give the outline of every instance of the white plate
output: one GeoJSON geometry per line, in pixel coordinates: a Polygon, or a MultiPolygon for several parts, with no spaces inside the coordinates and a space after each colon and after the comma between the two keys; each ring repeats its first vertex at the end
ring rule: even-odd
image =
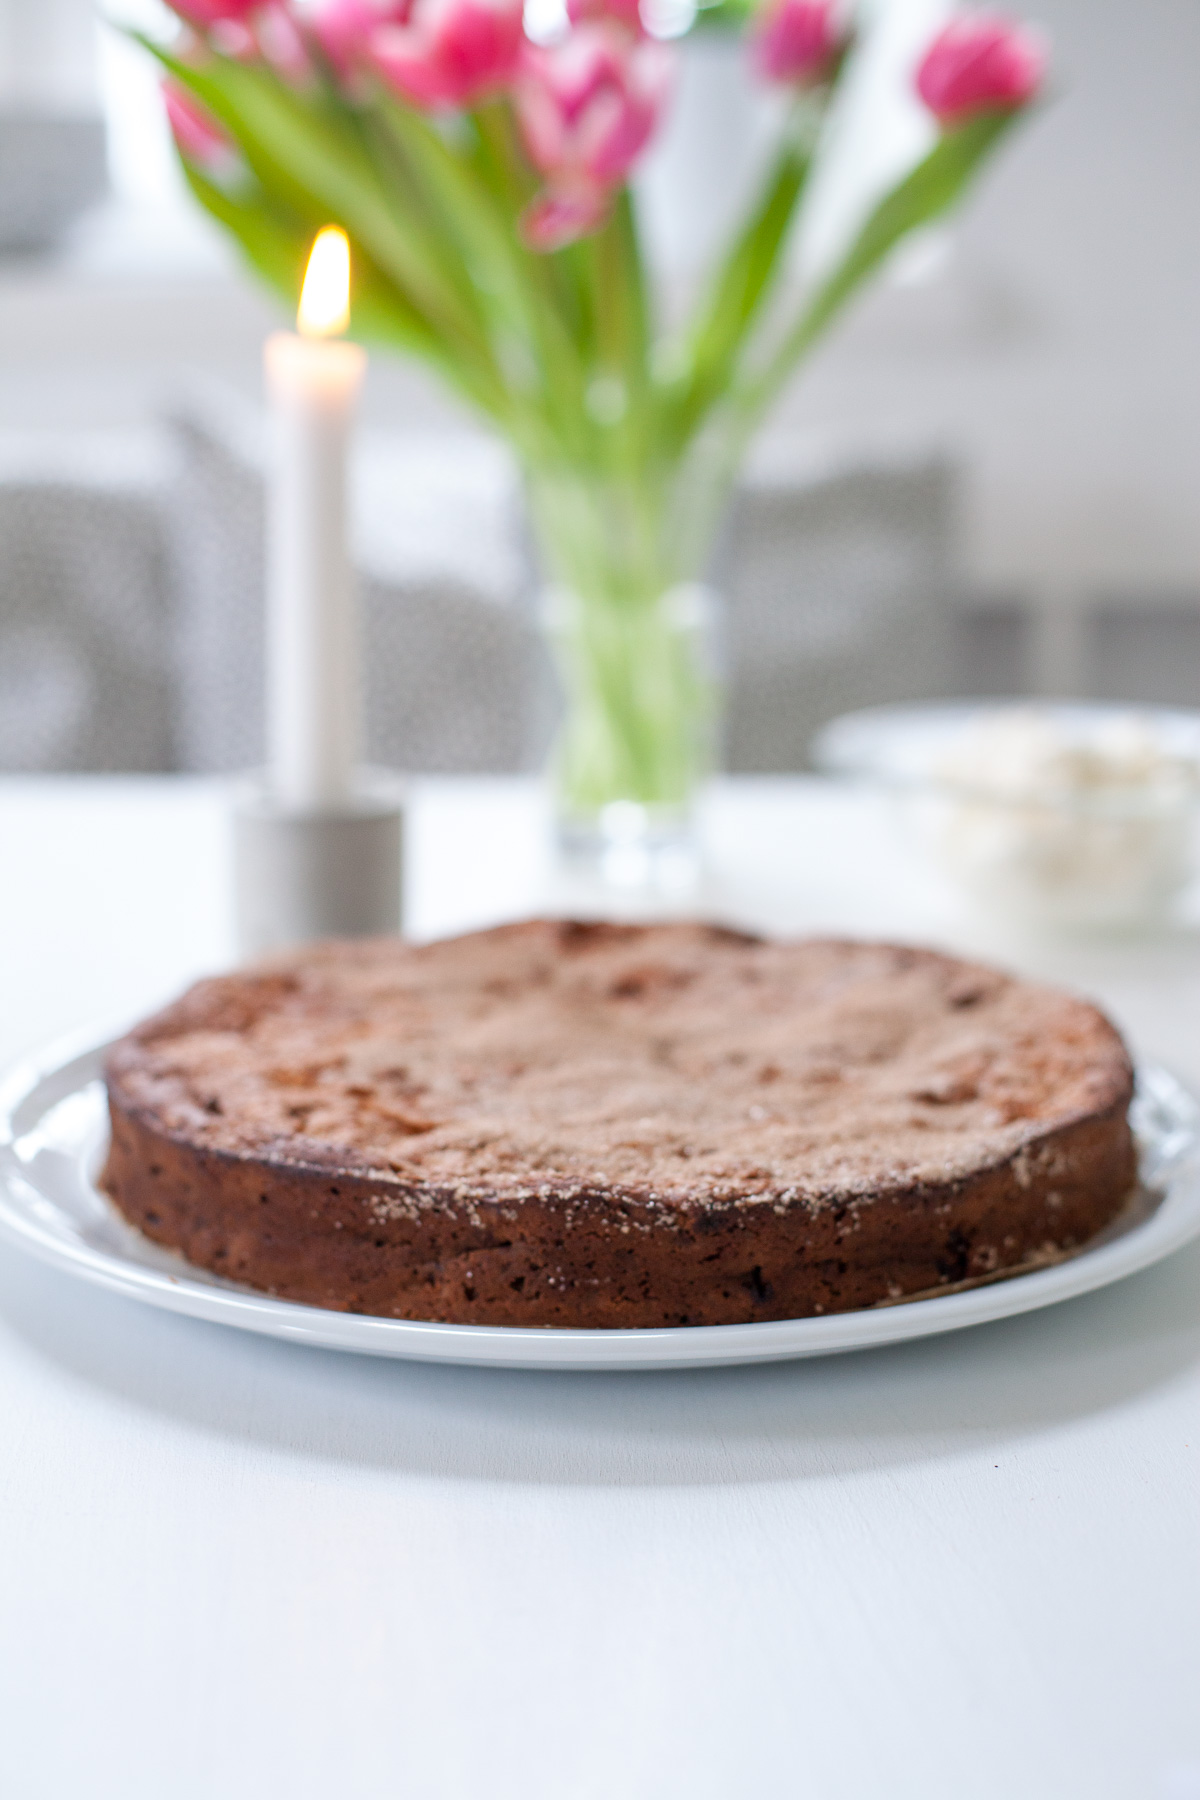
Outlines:
{"type": "Polygon", "coordinates": [[[143,1302],[203,1319],[319,1347],[402,1358],[523,1368],[637,1370],[771,1361],[871,1348],[1010,1316],[1088,1292],[1151,1265],[1200,1233],[1200,1107],[1172,1076],[1154,1067],[1140,1071],[1134,1117],[1141,1147],[1143,1191],[1121,1220],[1085,1249],[1052,1266],[966,1289],[867,1310],[822,1317],[717,1327],[610,1330],[525,1329],[412,1322],[328,1311],[267,1297],[208,1274],[155,1245],[126,1223],[94,1184],[106,1148],[107,1122],[101,1067],[107,1041],[60,1043],[13,1072],[0,1088],[0,1228],[19,1245],[67,1272],[143,1302]]]}

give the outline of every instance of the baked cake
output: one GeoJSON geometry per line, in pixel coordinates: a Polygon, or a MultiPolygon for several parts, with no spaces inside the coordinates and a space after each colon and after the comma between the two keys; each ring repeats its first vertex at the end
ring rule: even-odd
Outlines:
{"type": "Polygon", "coordinates": [[[391,939],[322,943],[198,986],[115,1045],[107,1062],[113,1138],[103,1184],[124,1214],[149,1236],[209,1270],[280,1296],[329,1308],[409,1319],[558,1327],[692,1326],[796,1317],[861,1308],[1055,1257],[1097,1233],[1121,1208],[1135,1180],[1130,1063],[1118,1034],[1096,1008],[1066,994],[928,950],[846,941],[770,942],[698,923],[638,927],[537,920],[416,947],[391,939]]]}

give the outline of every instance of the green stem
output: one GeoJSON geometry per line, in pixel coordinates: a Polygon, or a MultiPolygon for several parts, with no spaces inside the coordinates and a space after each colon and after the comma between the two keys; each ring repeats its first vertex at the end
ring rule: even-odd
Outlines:
{"type": "Polygon", "coordinates": [[[402,188],[387,189],[359,134],[347,124],[343,108],[314,103],[291,91],[272,71],[213,54],[202,67],[184,63],[150,40],[138,37],[170,73],[202,102],[236,139],[257,182],[300,212],[338,220],[444,344],[449,356],[471,366],[475,386],[492,391],[492,411],[503,411],[505,384],[493,357],[479,297],[462,267],[447,271],[438,246],[402,188]]]}
{"type": "Polygon", "coordinates": [[[709,668],[703,618],[687,615],[686,596],[677,591],[631,613],[567,597],[550,623],[550,638],[563,682],[567,710],[556,748],[555,771],[562,810],[567,817],[586,822],[614,803],[632,802],[662,814],[685,814],[698,784],[711,767],[716,692],[709,668]]]}
{"type": "Polygon", "coordinates": [[[560,468],[531,472],[528,489],[531,514],[551,582],[549,636],[562,679],[566,708],[554,760],[562,812],[571,819],[588,820],[616,801],[632,801],[663,814],[682,814],[711,760],[715,691],[692,569],[677,560],[669,521],[676,497],[672,481],[647,475],[598,477],[593,470],[560,468]]]}
{"type": "Polygon", "coordinates": [[[757,206],[722,261],[715,280],[687,335],[687,383],[667,409],[667,442],[675,447],[686,443],[727,390],[733,369],[781,278],[794,219],[804,196],[818,138],[832,92],[828,86],[797,97],[785,126],[777,159],[769,170],[757,206]]]}
{"type": "Polygon", "coordinates": [[[738,441],[744,443],[798,364],[825,332],[850,299],[908,233],[947,212],[960,197],[974,171],[1021,114],[1011,111],[985,113],[942,135],[924,160],[875,206],[845,254],[803,304],[796,319],[766,363],[733,387],[730,394],[731,410],[739,416],[738,441]]]}

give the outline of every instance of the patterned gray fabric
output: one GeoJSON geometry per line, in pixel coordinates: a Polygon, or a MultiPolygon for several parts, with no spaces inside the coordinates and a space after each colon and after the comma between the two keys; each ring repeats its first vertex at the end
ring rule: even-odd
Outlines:
{"type": "Polygon", "coordinates": [[[818,725],[848,709],[895,700],[933,697],[951,692],[956,683],[954,531],[955,469],[948,457],[905,443],[818,449],[802,440],[766,440],[750,462],[735,504],[722,560],[728,603],[728,707],[724,764],[734,772],[778,771],[805,767],[808,742],[818,725]]]}
{"type": "Polygon", "coordinates": [[[13,771],[156,770],[175,766],[174,687],[168,631],[163,501],[174,471],[171,439],[160,431],[13,434],[0,437],[0,768],[13,771]]]}
{"type": "MultiPolygon", "coordinates": [[[[190,394],[161,430],[0,439],[0,768],[232,771],[262,760],[263,417],[224,390],[190,394]]],[[[945,461],[911,448],[817,455],[796,442],[776,441],[758,452],[734,507],[718,578],[727,598],[726,660],[730,686],[726,765],[735,770],[799,769],[815,725],[846,707],[944,692],[950,682],[953,471],[945,461]]],[[[514,771],[540,766],[553,720],[553,688],[532,621],[532,584],[516,474],[505,449],[478,436],[361,434],[353,475],[356,556],[361,579],[370,760],[416,772],[514,771]]]]}
{"type": "Polygon", "coordinates": [[[0,109],[0,247],[6,250],[30,250],[48,247],[70,224],[105,194],[107,185],[105,125],[101,117],[16,107],[9,104],[0,109]]]}
{"type": "MultiPolygon", "coordinates": [[[[516,481],[504,452],[481,438],[411,437],[362,433],[353,470],[354,530],[363,617],[369,759],[385,766],[431,773],[532,767],[537,658],[525,608],[516,481]]],[[[234,770],[262,760],[263,567],[265,433],[261,417],[221,396],[208,395],[180,409],[176,418],[182,469],[171,496],[181,767],[204,771],[234,770]]]]}

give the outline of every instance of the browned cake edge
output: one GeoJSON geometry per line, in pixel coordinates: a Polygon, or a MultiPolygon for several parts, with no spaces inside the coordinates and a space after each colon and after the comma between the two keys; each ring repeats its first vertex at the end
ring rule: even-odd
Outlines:
{"type": "Polygon", "coordinates": [[[1054,1258],[1086,1242],[1117,1215],[1136,1181],[1136,1155],[1127,1116],[1132,1080],[1107,1108],[1035,1137],[1000,1162],[944,1184],[902,1185],[862,1197],[782,1204],[763,1198],[667,1203],[622,1191],[548,1190],[533,1198],[464,1201],[455,1193],[341,1170],[231,1154],[168,1133],[110,1084],[112,1142],[102,1183],[126,1217],[152,1239],[216,1274],[287,1299],[335,1310],[428,1321],[527,1327],[626,1328],[745,1323],[848,1311],[1054,1258]]]}

